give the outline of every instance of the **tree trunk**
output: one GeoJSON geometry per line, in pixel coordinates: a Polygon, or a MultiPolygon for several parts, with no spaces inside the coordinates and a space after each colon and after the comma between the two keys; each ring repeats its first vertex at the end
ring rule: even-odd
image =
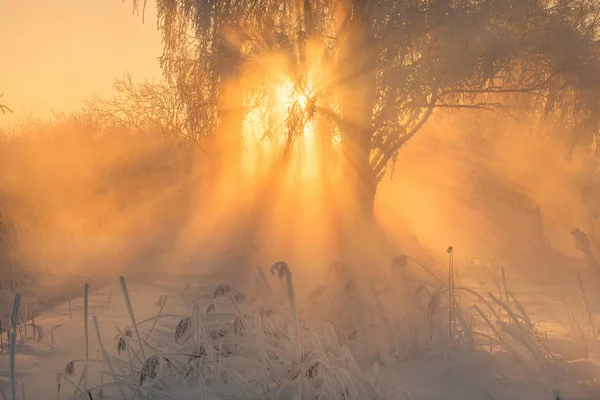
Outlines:
{"type": "Polygon", "coordinates": [[[347,0],[345,13],[349,21],[343,31],[338,60],[338,76],[340,80],[339,91],[340,116],[342,121],[340,128],[345,167],[345,178],[348,183],[350,211],[354,218],[358,217],[367,220],[371,220],[373,216],[373,209],[377,183],[375,175],[370,165],[371,141],[373,130],[372,120],[376,94],[376,61],[377,53],[368,20],[368,0],[347,0]]]}

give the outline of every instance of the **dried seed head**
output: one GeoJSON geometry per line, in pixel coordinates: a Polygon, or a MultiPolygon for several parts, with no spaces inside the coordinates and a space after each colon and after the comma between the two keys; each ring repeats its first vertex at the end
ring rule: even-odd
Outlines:
{"type": "Polygon", "coordinates": [[[318,360],[313,362],[309,365],[307,372],[307,377],[313,379],[317,378],[320,372],[321,366],[320,362],[318,360]]]}
{"type": "Polygon", "coordinates": [[[175,330],[175,338],[176,342],[184,342],[188,340],[191,336],[192,332],[191,331],[192,321],[192,317],[186,317],[179,322],[175,330]]]}
{"type": "Polygon", "coordinates": [[[270,271],[272,275],[273,275],[277,274],[278,278],[282,279],[282,278],[287,276],[291,276],[291,272],[288,267],[287,263],[286,263],[282,261],[277,261],[279,262],[274,263],[271,268],[270,271]]]}
{"type": "Polygon", "coordinates": [[[133,333],[131,328],[128,326],[126,326],[123,331],[123,335],[128,338],[132,338],[133,337],[133,333]]]}
{"type": "Polygon", "coordinates": [[[274,315],[274,313],[273,309],[269,308],[261,307],[259,309],[259,314],[261,318],[269,317],[273,315],[274,315]]]}
{"type": "Polygon", "coordinates": [[[227,296],[232,290],[232,289],[229,285],[221,284],[222,285],[218,285],[214,293],[214,298],[223,297],[227,296]]]}
{"type": "Polygon", "coordinates": [[[323,296],[325,293],[327,289],[326,285],[320,285],[309,294],[309,300],[314,300],[323,296]]]}
{"type": "Polygon", "coordinates": [[[403,254],[400,255],[396,257],[395,257],[392,263],[392,272],[396,274],[401,274],[404,270],[407,264],[407,256],[403,254]]]}
{"type": "Polygon", "coordinates": [[[119,335],[117,338],[117,345],[116,343],[117,350],[119,355],[124,351],[127,349],[127,343],[124,337],[119,335]]]}
{"type": "Polygon", "coordinates": [[[575,240],[577,249],[580,250],[584,251],[588,249],[589,249],[590,245],[589,239],[586,233],[578,228],[574,228],[571,232],[571,233],[575,240]]]}
{"type": "Polygon", "coordinates": [[[64,373],[69,376],[73,376],[75,372],[74,363],[74,361],[71,361],[65,366],[64,373]]]}
{"type": "Polygon", "coordinates": [[[300,362],[293,360],[291,367],[288,371],[288,378],[291,380],[297,379],[300,376],[305,376],[311,378],[317,378],[319,371],[320,363],[317,357],[314,352],[310,351],[303,351],[300,358],[300,362]]]}
{"type": "Polygon", "coordinates": [[[204,346],[205,345],[200,345],[200,346],[196,348],[192,351],[192,355],[193,355],[196,357],[205,357],[207,356],[207,352],[204,346]]]}
{"type": "Polygon", "coordinates": [[[216,340],[223,337],[227,336],[227,330],[225,329],[215,330],[217,329],[211,329],[209,334],[212,340],[216,340]]]}
{"type": "Polygon", "coordinates": [[[234,323],[234,333],[237,335],[243,335],[244,331],[243,323],[239,317],[237,317],[234,323]]]}
{"type": "Polygon", "coordinates": [[[357,284],[356,278],[351,278],[353,279],[348,280],[346,284],[344,286],[343,291],[345,294],[349,294],[353,292],[356,288],[357,284]]]}
{"type": "Polygon", "coordinates": [[[147,359],[142,366],[140,373],[140,378],[139,383],[141,387],[145,382],[152,382],[157,378],[161,363],[159,356],[153,355],[147,359]]]}
{"type": "Polygon", "coordinates": [[[243,301],[246,300],[246,296],[243,293],[239,292],[235,292],[234,296],[233,296],[235,301],[238,302],[238,303],[243,301]]]}

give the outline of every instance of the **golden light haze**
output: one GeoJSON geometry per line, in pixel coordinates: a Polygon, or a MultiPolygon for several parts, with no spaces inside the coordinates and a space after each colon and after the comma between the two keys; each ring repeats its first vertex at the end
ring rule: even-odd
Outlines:
{"type": "Polygon", "coordinates": [[[0,0],[0,93],[4,93],[3,103],[14,110],[14,114],[0,116],[0,126],[4,126],[18,119],[31,115],[45,117],[50,116],[53,110],[69,111],[79,109],[83,99],[91,97],[93,93],[110,94],[114,77],[120,77],[124,71],[130,71],[136,79],[160,79],[161,73],[157,59],[162,51],[160,34],[156,25],[156,10],[153,2],[149,2],[146,11],[146,23],[132,13],[131,3],[118,0],[0,0]]]}
{"type": "MultiPolygon", "coordinates": [[[[387,241],[340,215],[339,209],[352,209],[352,191],[344,186],[336,160],[345,160],[337,135],[321,114],[302,124],[302,134],[295,138],[291,164],[280,163],[289,111],[295,104],[305,112],[310,106],[312,93],[333,80],[327,65],[309,62],[305,94],[297,91],[287,65],[275,58],[256,61],[238,84],[252,94],[267,88],[276,101],[254,103],[243,120],[244,147],[242,179],[230,170],[217,177],[207,174],[206,157],[197,147],[183,151],[175,142],[166,144],[162,136],[110,136],[96,143],[83,132],[46,139],[31,144],[24,141],[0,149],[0,188],[14,197],[30,217],[32,231],[44,232],[22,238],[27,258],[57,273],[101,272],[111,276],[119,266],[138,266],[173,271],[201,265],[200,260],[232,259],[252,253],[251,245],[259,249],[250,263],[260,260],[263,265],[282,259],[301,270],[320,273],[345,249],[355,248],[369,253],[365,260],[348,256],[363,271],[374,272],[367,262],[388,266],[395,253],[405,252],[442,266],[445,249],[452,244],[461,257],[513,254],[518,247],[527,252],[532,237],[538,235],[536,207],[541,207],[545,231],[556,248],[567,253],[574,253],[569,231],[575,226],[586,226],[593,204],[583,196],[578,180],[583,172],[578,163],[564,163],[564,137],[547,135],[551,127],[515,122],[503,112],[465,111],[460,118],[444,109],[436,113],[417,136],[400,149],[392,179],[385,177],[378,188],[375,203],[375,217],[391,238],[387,241]],[[480,136],[481,115],[490,115],[486,126],[497,127],[482,146],[472,138],[480,136]],[[268,130],[267,114],[279,121],[280,130],[270,142],[263,139],[268,130]],[[325,136],[335,150],[321,154],[316,141],[325,136]],[[178,175],[156,166],[174,164],[184,172],[178,175]],[[345,228],[357,231],[341,240],[345,228]]],[[[83,99],[97,93],[109,96],[113,79],[128,69],[137,80],[162,76],[157,60],[162,51],[153,2],[148,3],[145,23],[131,12],[131,3],[118,0],[26,0],[0,2],[0,48],[4,58],[0,65],[0,93],[4,93],[3,102],[15,111],[14,115],[0,116],[2,126],[28,115],[48,116],[52,110],[78,110],[83,99]]]]}
{"type": "Polygon", "coordinates": [[[0,0],[0,102],[16,111],[0,118],[0,320],[10,320],[10,360],[0,366],[0,382],[19,390],[15,364],[31,372],[30,382],[44,375],[54,390],[73,377],[74,396],[149,393],[183,397],[191,390],[237,398],[250,390],[256,398],[355,399],[504,398],[584,398],[578,394],[599,395],[598,320],[598,281],[600,270],[600,47],[600,9],[587,0],[19,0],[0,0]],[[124,361],[113,383],[104,380],[100,364],[88,378],[88,315],[93,315],[97,339],[90,348],[124,361]],[[34,336],[23,333],[16,313],[21,305],[34,336]],[[103,347],[101,332],[118,332],[115,348],[103,347]],[[44,348],[59,356],[45,366],[44,348]],[[29,324],[26,310],[33,311],[39,325],[29,324]],[[56,361],[61,375],[47,374],[56,361]],[[85,349],[84,369],[75,366],[85,349]],[[11,320],[11,293],[16,295],[11,320]],[[42,307],[30,307],[28,296],[42,307]]]}

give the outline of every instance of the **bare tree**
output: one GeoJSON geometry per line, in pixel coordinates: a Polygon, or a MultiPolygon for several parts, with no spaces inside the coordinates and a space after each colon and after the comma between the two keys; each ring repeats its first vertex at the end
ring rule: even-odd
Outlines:
{"type": "Polygon", "coordinates": [[[95,123],[100,129],[109,127],[113,129],[117,127],[126,128],[131,131],[150,133],[158,132],[167,136],[175,138],[185,137],[199,144],[200,138],[196,131],[188,129],[183,103],[174,88],[164,82],[156,83],[146,81],[135,83],[131,74],[126,74],[120,79],[116,79],[114,85],[117,94],[111,98],[96,96],[89,100],[85,101],[83,111],[89,119],[95,123]]]}

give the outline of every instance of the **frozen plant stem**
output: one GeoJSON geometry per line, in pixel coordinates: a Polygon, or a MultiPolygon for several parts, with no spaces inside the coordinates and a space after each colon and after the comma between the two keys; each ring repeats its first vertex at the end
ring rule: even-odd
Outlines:
{"type": "Polygon", "coordinates": [[[274,263],[271,268],[271,272],[273,275],[277,272],[277,276],[282,280],[285,276],[288,293],[288,297],[290,305],[294,333],[296,344],[295,348],[297,362],[300,364],[301,356],[301,352],[299,328],[299,324],[296,304],[296,300],[293,286],[292,275],[286,263],[282,261],[274,263]]]}
{"type": "Polygon", "coordinates": [[[592,336],[596,336],[596,332],[592,315],[590,311],[589,304],[588,300],[581,281],[579,274],[576,275],[576,280],[579,292],[580,297],[580,301],[583,303],[583,307],[588,318],[589,323],[592,336]]]}
{"type": "Polygon", "coordinates": [[[294,331],[296,339],[296,351],[299,363],[300,361],[301,352],[300,345],[299,324],[297,311],[294,291],[292,279],[291,272],[286,275],[286,281],[288,289],[288,295],[292,312],[292,315],[294,319],[294,331]]]}
{"type": "Polygon", "coordinates": [[[17,326],[20,338],[21,344],[24,344],[24,338],[22,328],[19,322],[19,317],[17,317],[17,326]]]}
{"type": "Polygon", "coordinates": [[[114,380],[118,386],[123,399],[127,398],[121,385],[118,380],[115,372],[109,357],[103,344],[98,323],[97,318],[94,314],[93,319],[94,327],[96,332],[98,341],[104,361],[107,365],[112,376],[114,380]]]}
{"type": "Polygon", "coordinates": [[[21,296],[19,292],[15,294],[12,317],[12,328],[10,344],[10,375],[12,390],[12,399],[17,400],[17,385],[15,375],[16,351],[16,343],[17,329],[21,296]]]}
{"type": "Polygon", "coordinates": [[[24,306],[24,336],[26,340],[28,337],[27,330],[27,326],[28,318],[27,307],[25,303],[24,306]]]}
{"type": "Polygon", "coordinates": [[[146,359],[144,351],[144,348],[135,317],[133,311],[132,306],[127,288],[126,282],[124,277],[121,275],[119,279],[122,291],[124,296],[130,319],[139,343],[142,357],[142,361],[145,362],[146,359]]]}
{"type": "Polygon", "coordinates": [[[196,343],[198,350],[203,346],[204,346],[206,353],[210,360],[214,360],[214,352],[212,347],[209,341],[209,334],[201,314],[200,306],[199,303],[195,303],[193,308],[196,327],[195,331],[196,335],[196,343]]]}
{"type": "Polygon", "coordinates": [[[452,340],[454,327],[453,328],[454,320],[454,313],[455,307],[454,300],[455,302],[454,287],[454,275],[453,252],[453,248],[451,245],[447,250],[449,257],[449,266],[448,270],[449,276],[448,280],[449,290],[449,336],[452,340]]]}
{"type": "Polygon", "coordinates": [[[84,377],[84,390],[88,390],[88,372],[89,350],[88,323],[89,297],[89,284],[86,282],[84,285],[84,324],[85,346],[85,354],[84,377]]]}
{"type": "MultiPolygon", "coordinates": [[[[162,315],[162,313],[166,304],[168,298],[169,297],[166,296],[162,297],[161,306],[159,311],[158,316],[162,315]]],[[[147,334],[145,340],[147,341],[150,336],[154,330],[158,321],[158,318],[154,320],[153,324],[147,334]]]]}

